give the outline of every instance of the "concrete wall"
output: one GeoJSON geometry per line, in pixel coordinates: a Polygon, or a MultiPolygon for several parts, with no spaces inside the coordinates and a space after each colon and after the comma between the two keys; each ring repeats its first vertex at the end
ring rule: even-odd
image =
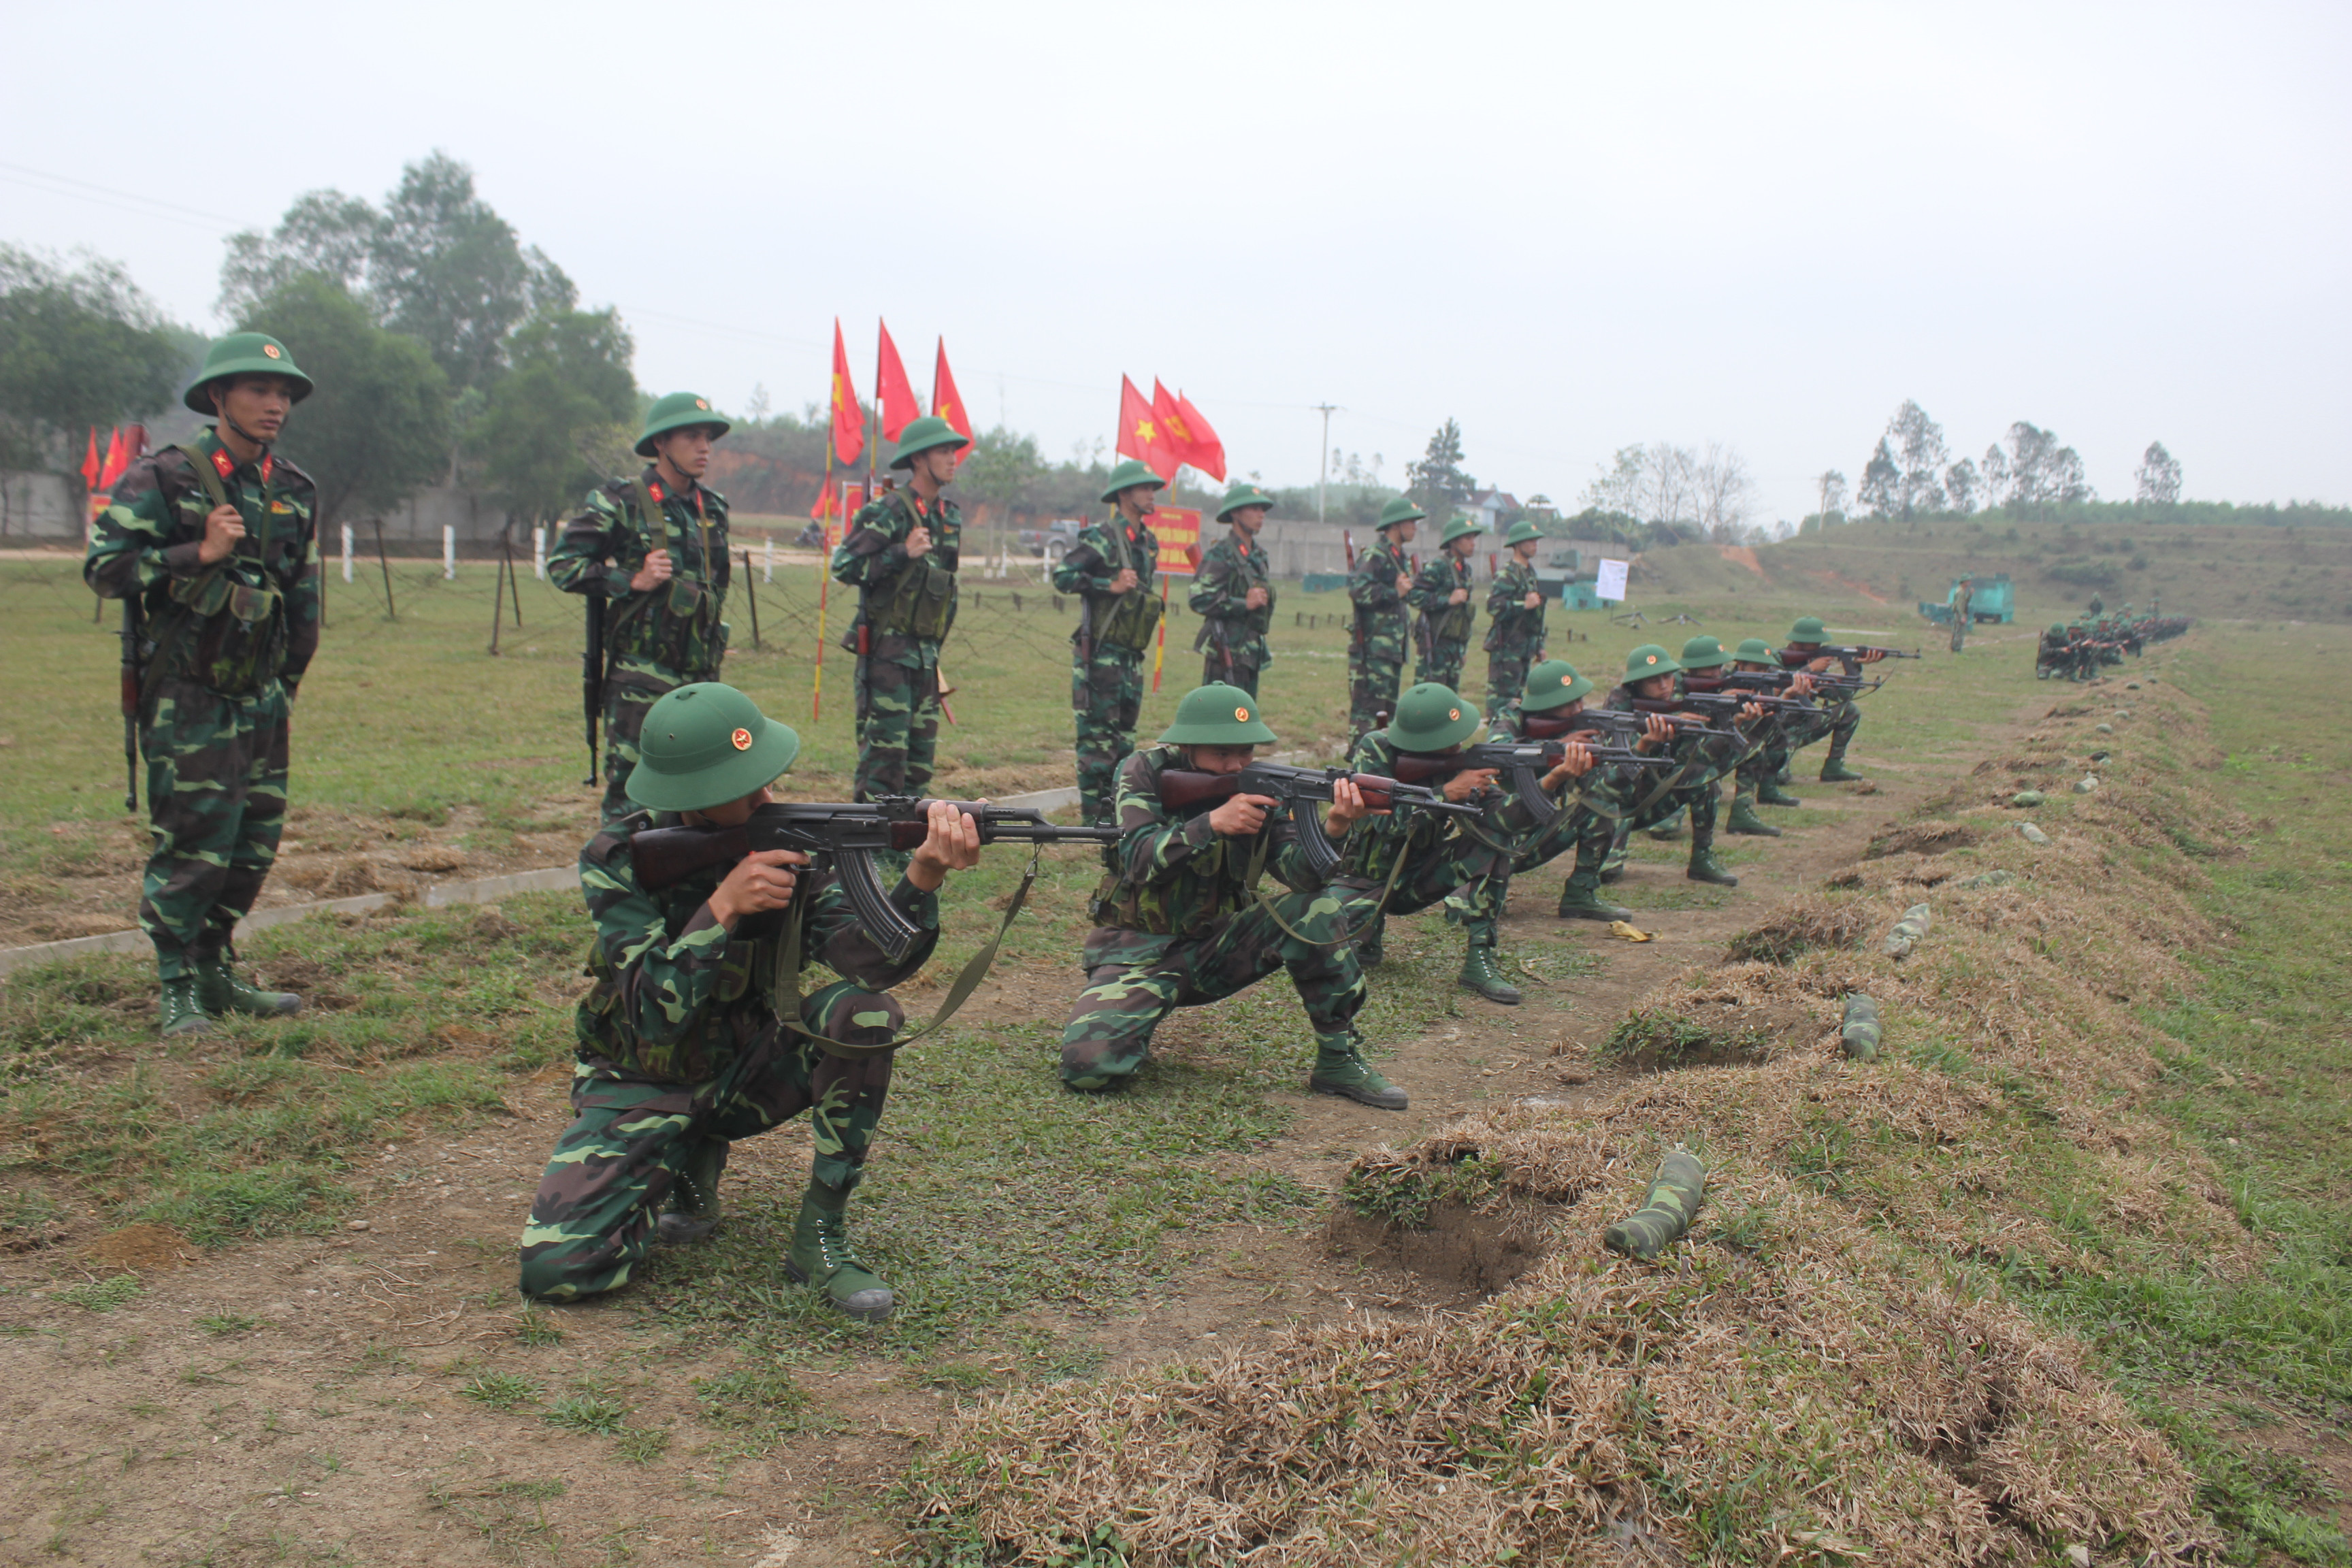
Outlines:
{"type": "MultiPolygon", "coordinates": [[[[491,499],[467,489],[451,487],[429,487],[385,511],[382,520],[384,542],[390,553],[438,555],[442,548],[442,530],[446,525],[456,528],[458,552],[462,555],[487,553],[495,544],[508,514],[491,499]]],[[[347,519],[353,526],[357,545],[362,552],[373,548],[373,519],[347,519]]],[[[331,553],[340,550],[339,537],[326,545],[331,553]]],[[[518,535],[519,541],[528,542],[527,529],[518,535]]]]}
{"type": "Polygon", "coordinates": [[[85,537],[81,487],[77,481],[54,473],[32,471],[0,472],[0,538],[14,540],[34,539],[74,542],[85,537]]]}

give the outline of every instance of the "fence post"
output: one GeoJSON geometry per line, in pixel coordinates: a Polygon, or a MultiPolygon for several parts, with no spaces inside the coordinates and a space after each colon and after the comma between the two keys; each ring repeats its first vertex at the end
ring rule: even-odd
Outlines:
{"type": "Polygon", "coordinates": [[[751,552],[747,546],[742,552],[742,563],[745,579],[746,598],[750,608],[754,650],[760,649],[761,645],[755,584],[751,579],[751,552]]]}
{"type": "Polygon", "coordinates": [[[774,532],[771,531],[767,535],[763,546],[763,562],[761,582],[772,584],[775,551],[774,532]]]}
{"type": "Polygon", "coordinates": [[[533,532],[534,567],[536,579],[545,580],[547,575],[546,528],[542,526],[534,526],[533,532]]]}
{"type": "Polygon", "coordinates": [[[453,525],[443,525],[443,562],[445,581],[454,581],[456,577],[456,552],[455,529],[453,525]]]}
{"type": "Polygon", "coordinates": [[[341,526],[341,580],[348,584],[353,583],[354,534],[352,527],[347,523],[341,526]]]}

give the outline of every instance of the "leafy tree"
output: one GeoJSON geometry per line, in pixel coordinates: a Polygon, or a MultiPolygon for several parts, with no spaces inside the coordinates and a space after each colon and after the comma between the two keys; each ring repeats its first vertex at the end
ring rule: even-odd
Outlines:
{"type": "Polygon", "coordinates": [[[377,326],[366,308],[332,278],[304,272],[250,303],[238,330],[265,331],[279,338],[317,387],[290,418],[281,447],[287,457],[303,466],[317,480],[320,530],[347,514],[362,514],[396,503],[440,471],[449,437],[450,394],[446,377],[417,340],[377,326]]]}
{"type": "Polygon", "coordinates": [[[370,284],[387,325],[424,341],[456,387],[486,386],[505,363],[507,336],[530,315],[572,310],[578,293],[569,279],[536,247],[522,248],[512,227],[476,194],[470,169],[439,151],[404,168],[401,184],[388,198],[369,256],[370,284]]]}
{"type": "Polygon", "coordinates": [[[1904,479],[1887,437],[1883,435],[1864,468],[1863,478],[1856,492],[1856,502],[1871,516],[1885,518],[1899,513],[1904,504],[1904,479]]]}
{"type": "Polygon", "coordinates": [[[493,491],[516,519],[529,522],[554,520],[608,473],[609,464],[598,458],[617,442],[624,447],[639,396],[631,368],[634,342],[614,310],[595,312],[563,310],[536,318],[513,335],[510,369],[482,395],[484,407],[469,432],[493,491]]]}
{"type": "Polygon", "coordinates": [[[1432,436],[1422,459],[1408,466],[1407,489],[1423,507],[1440,518],[1450,515],[1454,507],[1476,494],[1476,481],[1463,468],[1462,434],[1457,420],[1451,417],[1432,436]]]}
{"type": "Polygon", "coordinates": [[[249,229],[230,237],[222,268],[222,291],[217,308],[225,317],[239,318],[287,279],[306,271],[330,278],[356,297],[364,291],[372,253],[381,235],[383,220],[366,201],[327,188],[305,193],[294,201],[271,236],[249,229]]]}
{"type": "Polygon", "coordinates": [[[47,460],[68,469],[81,454],[87,427],[142,418],[170,405],[203,349],[194,334],[171,325],[117,263],[89,257],[69,271],[55,258],[0,244],[0,458],[19,465],[47,460]]]}
{"type": "Polygon", "coordinates": [[[1974,463],[1970,458],[1962,458],[1949,468],[1945,474],[1944,488],[1953,510],[1964,514],[1975,511],[1977,497],[1981,493],[1982,484],[1974,463]]]}
{"type": "Polygon", "coordinates": [[[1901,469],[1898,489],[1900,516],[1911,521],[1918,511],[1940,510],[1944,493],[1942,472],[1949,459],[1942,429],[1916,401],[1906,399],[1890,421],[1886,435],[1894,441],[1901,469]]]}
{"type": "Polygon", "coordinates": [[[2179,503],[2182,480],[2181,467],[2159,440],[2150,444],[2136,474],[2137,500],[2169,506],[2179,503]]]}
{"type": "Polygon", "coordinates": [[[1003,531],[1018,513],[1034,510],[1022,504],[1030,487],[1053,470],[1039,450],[1034,435],[1013,432],[1001,425],[977,437],[972,447],[957,469],[959,485],[979,500],[994,506],[998,549],[1003,548],[1003,531]]]}
{"type": "Polygon", "coordinates": [[[2010,427],[2008,450],[2003,454],[1997,446],[1988,456],[1988,470],[1993,468],[1997,457],[2006,477],[1999,498],[2004,507],[2021,513],[2035,514],[2053,504],[2074,504],[2095,499],[2080,458],[2073,447],[2061,446],[2053,434],[2021,420],[2010,427]]]}
{"type": "Polygon", "coordinates": [[[1830,469],[1818,476],[1819,509],[1817,515],[1823,522],[1843,522],[1847,491],[1847,479],[1841,470],[1830,469]]]}

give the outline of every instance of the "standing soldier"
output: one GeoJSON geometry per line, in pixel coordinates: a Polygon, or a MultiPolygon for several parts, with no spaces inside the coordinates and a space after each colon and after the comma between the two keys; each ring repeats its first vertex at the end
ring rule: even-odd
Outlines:
{"type": "Polygon", "coordinates": [[[1354,565],[1348,588],[1353,608],[1349,658],[1350,697],[1350,750],[1366,734],[1386,724],[1398,699],[1406,648],[1405,595],[1412,584],[1403,547],[1414,539],[1418,522],[1427,515],[1409,500],[1399,496],[1384,505],[1378,521],[1379,542],[1367,548],[1354,565]]]}
{"type": "Polygon", "coordinates": [[[1194,647],[1205,651],[1202,683],[1233,685],[1255,699],[1261,670],[1272,658],[1265,637],[1272,621],[1274,595],[1266,551],[1255,542],[1272,504],[1272,497],[1255,485],[1235,482],[1220,502],[1216,519],[1230,525],[1230,533],[1212,546],[1199,566],[1188,600],[1189,607],[1204,620],[1194,647]]]}
{"type": "Polygon", "coordinates": [[[1076,778],[1084,823],[1091,825],[1113,821],[1119,764],[1130,752],[1143,693],[1142,659],[1163,610],[1151,592],[1160,545],[1147,521],[1156,512],[1155,492],[1165,485],[1142,461],[1129,458],[1116,467],[1100,499],[1116,509],[1110,519],[1086,527],[1052,572],[1056,591],[1081,597],[1079,621],[1073,636],[1073,701],[1076,721],[1076,778]]]}
{"type": "Polygon", "coordinates": [[[1513,524],[1503,541],[1511,552],[1491,584],[1486,605],[1491,626],[1483,645],[1488,655],[1488,691],[1485,715],[1491,720],[1523,693],[1530,667],[1543,658],[1548,631],[1544,597],[1531,564],[1542,536],[1532,522],[1524,519],[1513,524]]]}
{"type": "Polygon", "coordinates": [[[954,477],[958,450],[969,443],[942,418],[926,416],[904,428],[892,469],[911,471],[909,489],[890,490],[860,509],[831,562],[833,578],[860,589],[859,611],[842,645],[857,655],[856,692],[858,753],[853,799],[863,802],[878,795],[923,795],[932,775],[940,718],[939,657],[956,612],[961,533],[961,511],[942,489],[954,477]]]}
{"type": "Polygon", "coordinates": [[[1949,651],[1956,653],[1962,651],[1969,626],[1973,594],[1972,579],[1963,579],[1957,586],[1952,596],[1949,651]]]}
{"type": "Polygon", "coordinates": [[[1405,595],[1405,603],[1418,613],[1414,627],[1417,652],[1415,685],[1432,684],[1457,690],[1476,611],[1470,603],[1472,576],[1469,559],[1485,527],[1465,516],[1455,516],[1441,534],[1439,552],[1421,569],[1405,595]]]}
{"type": "Polygon", "coordinates": [[[614,478],[590,494],[584,510],[569,523],[549,559],[549,578],[560,590],[589,596],[590,613],[604,615],[604,670],[598,672],[606,746],[602,817],[610,822],[634,810],[625,786],[639,757],[638,740],[646,712],[660,697],[683,685],[719,679],[729,633],[722,614],[730,574],[727,500],[698,482],[709,465],[712,446],[730,426],[703,397],[679,391],[656,400],[634,450],[652,461],[635,479],[614,478]]]}
{"type": "Polygon", "coordinates": [[[146,762],[153,847],[145,867],[139,921],[155,947],[162,990],[158,1021],[164,1037],[201,1034],[229,1012],[275,1016],[300,1010],[299,995],[257,990],[236,974],[231,942],[236,924],[251,908],[273,863],[282,830],[289,773],[289,703],[319,643],[319,586],[312,570],[315,489],[310,478],[271,452],[292,407],[313,389],[279,342],[260,332],[238,332],[212,342],[183,404],[215,421],[187,441],[132,464],[97,521],[83,574],[100,596],[134,600],[140,738],[146,762]]]}

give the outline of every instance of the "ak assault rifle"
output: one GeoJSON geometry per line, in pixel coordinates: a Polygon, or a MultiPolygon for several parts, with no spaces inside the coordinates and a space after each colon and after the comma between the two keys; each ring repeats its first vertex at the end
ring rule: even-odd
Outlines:
{"type": "Polygon", "coordinates": [[[582,672],[583,703],[590,771],[583,785],[595,785],[602,767],[598,734],[607,674],[604,648],[605,592],[599,586],[588,591],[582,672]]]}
{"type": "Polygon", "coordinates": [[[124,595],[121,604],[120,679],[120,707],[123,723],[123,747],[126,770],[125,811],[137,812],[139,750],[139,728],[143,704],[141,646],[144,638],[141,602],[135,590],[124,595]]]}
{"type": "MultiPolygon", "coordinates": [[[[1539,830],[1551,826],[1560,813],[1541,787],[1542,777],[1563,760],[1570,738],[1559,737],[1512,742],[1486,742],[1440,754],[1398,753],[1392,767],[1401,781],[1438,786],[1463,772],[1490,769],[1508,778],[1510,792],[1531,816],[1539,830]]],[[[1590,747],[1595,765],[1675,766],[1675,759],[1664,754],[1652,756],[1623,747],[1601,744],[1590,747]]]]}
{"type": "Polygon", "coordinates": [[[1339,855],[1313,810],[1302,803],[1331,802],[1336,782],[1351,781],[1374,810],[1407,805],[1444,814],[1475,818],[1484,815],[1479,808],[1446,801],[1440,791],[1381,775],[1352,772],[1345,767],[1314,769],[1255,761],[1235,774],[1216,774],[1181,769],[1164,770],[1160,776],[1160,798],[1164,805],[1180,809],[1243,794],[1268,797],[1291,806],[1290,816],[1308,872],[1319,881],[1337,866],[1339,855]]]}
{"type": "MultiPolygon", "coordinates": [[[[629,841],[630,858],[640,887],[657,891],[698,874],[732,867],[752,852],[793,849],[809,855],[814,866],[833,869],[867,935],[893,963],[904,958],[921,932],[891,900],[877,869],[875,856],[886,850],[908,853],[928,837],[928,797],[884,796],[864,803],[776,803],[758,808],[745,823],[733,827],[677,826],[640,831],[629,841]]],[[[960,801],[949,803],[975,820],[982,842],[1112,844],[1119,836],[1114,827],[1057,826],[1034,810],[960,801]]]]}
{"type": "Polygon", "coordinates": [[[1884,685],[1885,677],[1872,679],[1825,672],[1815,674],[1784,668],[1777,671],[1732,672],[1722,676],[1717,683],[1724,689],[1775,694],[1784,693],[1800,675],[1805,675],[1819,694],[1848,700],[1884,685]]]}
{"type": "Polygon", "coordinates": [[[1922,653],[1865,645],[1839,645],[1819,644],[1808,648],[1792,646],[1782,647],[1779,655],[1784,667],[1797,667],[1820,658],[1860,660],[1866,655],[1874,653],[1885,658],[1905,659],[1922,659],[1922,653]]]}

